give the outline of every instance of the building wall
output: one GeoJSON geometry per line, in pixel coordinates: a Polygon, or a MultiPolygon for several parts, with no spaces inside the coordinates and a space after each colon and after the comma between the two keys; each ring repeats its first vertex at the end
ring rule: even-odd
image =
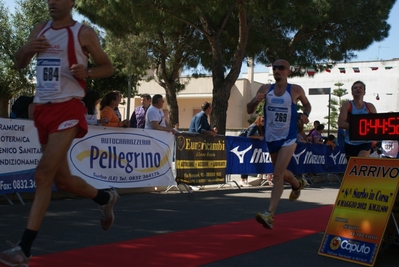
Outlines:
{"type": "MultiPolygon", "coordinates": [[[[212,90],[213,86],[211,77],[204,77],[196,79],[193,78],[188,81],[185,77],[188,82],[186,89],[178,94],[177,98],[179,109],[179,127],[183,129],[188,129],[193,115],[201,109],[201,104],[206,101],[212,102],[212,90]]],[[[230,98],[228,102],[227,118],[226,129],[240,129],[249,125],[247,121],[251,116],[246,113],[246,104],[251,100],[252,90],[256,90],[260,87],[260,83],[251,83],[246,79],[238,79],[232,88],[230,98]]],[[[158,94],[165,95],[165,90],[154,81],[142,82],[138,90],[139,94],[147,93],[151,95],[158,94]]],[[[131,114],[133,111],[134,107],[140,105],[140,97],[136,97],[131,100],[131,114]]],[[[167,105],[166,101],[162,109],[167,110],[167,105]]]]}
{"type": "MultiPolygon", "coordinates": [[[[327,120],[323,118],[328,115],[328,107],[329,95],[309,95],[309,88],[331,88],[331,91],[337,88],[334,84],[339,82],[344,84],[341,88],[346,88],[349,94],[341,99],[352,99],[350,92],[351,85],[358,80],[363,81],[366,85],[366,90],[365,101],[372,102],[376,107],[378,112],[399,111],[399,59],[382,61],[368,61],[344,63],[338,63],[328,72],[316,73],[312,78],[307,75],[301,77],[289,78],[289,82],[301,85],[304,89],[312,106],[312,112],[310,118],[311,124],[315,119],[327,124],[327,120]],[[345,73],[341,73],[339,68],[345,68],[345,73]],[[358,68],[360,72],[356,73],[353,68],[358,68]],[[378,93],[380,100],[375,100],[378,93]],[[379,68],[374,70],[371,68],[379,68]]],[[[249,126],[247,121],[251,116],[246,113],[246,104],[255,96],[258,89],[262,84],[274,82],[272,72],[254,73],[249,72],[249,74],[244,74],[242,78],[237,80],[231,91],[231,95],[228,104],[226,129],[234,131],[249,126]]],[[[204,101],[212,101],[212,90],[213,86],[211,77],[204,77],[196,79],[192,78],[187,82],[186,89],[178,94],[177,98],[179,109],[179,124],[180,128],[184,129],[188,128],[192,117],[204,101]]],[[[138,88],[139,94],[145,93],[149,93],[150,95],[159,94],[165,95],[165,90],[154,81],[142,82],[138,88]]],[[[136,105],[140,105],[140,98],[136,97],[131,102],[131,113],[136,105]]],[[[163,109],[166,110],[167,106],[165,102],[163,109]]]]}

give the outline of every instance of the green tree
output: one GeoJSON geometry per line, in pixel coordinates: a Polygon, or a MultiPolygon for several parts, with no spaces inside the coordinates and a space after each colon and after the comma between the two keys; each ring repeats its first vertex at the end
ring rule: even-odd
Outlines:
{"type": "Polygon", "coordinates": [[[336,96],[338,99],[331,97],[330,104],[326,106],[330,109],[330,117],[326,116],[323,118],[328,120],[330,124],[330,128],[334,129],[338,129],[338,121],[339,111],[342,105],[343,101],[345,101],[341,98],[349,93],[348,92],[346,88],[341,88],[344,84],[340,82],[337,83],[333,84],[339,88],[334,88],[331,94],[332,96],[336,96]]]}
{"type": "MultiPolygon", "coordinates": [[[[132,10],[126,7],[129,3],[122,2],[114,3],[110,6],[97,6],[98,2],[92,2],[81,2],[77,4],[78,10],[101,26],[107,29],[107,34],[113,37],[108,39],[111,43],[115,43],[114,47],[120,47],[116,51],[126,51],[125,57],[131,57],[130,65],[137,70],[137,66],[141,66],[139,71],[142,72],[142,66],[147,66],[147,69],[152,69],[154,74],[150,78],[154,79],[165,90],[167,103],[169,112],[169,123],[174,126],[178,121],[179,116],[178,111],[177,94],[184,89],[188,82],[186,78],[184,82],[180,79],[180,75],[183,69],[197,66],[198,62],[198,39],[195,35],[199,33],[195,28],[182,21],[167,18],[171,15],[166,13],[154,2],[145,1],[141,2],[130,3],[132,10]],[[113,10],[118,10],[125,16],[130,16],[132,11],[135,15],[135,20],[140,23],[128,23],[126,17],[103,21],[103,14],[113,13],[113,10]],[[130,48],[128,49],[120,49],[122,45],[130,48]],[[91,9],[96,6],[95,10],[91,9]]],[[[135,75],[135,72],[130,72],[131,75],[135,75]]]]}
{"type": "Polygon", "coordinates": [[[381,41],[389,35],[390,26],[386,21],[396,0],[355,0],[351,1],[341,0],[304,0],[300,1],[286,0],[279,1],[262,1],[263,7],[258,9],[264,14],[256,19],[260,27],[252,27],[251,38],[255,32],[257,36],[262,36],[261,42],[250,42],[248,48],[248,55],[254,53],[259,61],[265,64],[271,63],[278,58],[284,58],[293,64],[300,66],[299,70],[311,65],[317,70],[323,70],[327,59],[330,62],[349,60],[356,58],[356,52],[367,48],[371,43],[381,41]]]}
{"type": "Polygon", "coordinates": [[[35,24],[41,21],[49,19],[46,2],[41,0],[16,0],[17,7],[15,13],[11,16],[9,11],[5,6],[3,0],[0,0],[0,23],[1,27],[0,36],[0,69],[1,73],[0,78],[0,117],[8,117],[8,103],[11,98],[16,97],[22,94],[29,95],[33,95],[34,91],[34,78],[35,71],[33,63],[23,70],[17,70],[14,65],[14,54],[24,43],[27,39],[31,30],[35,24]]]}
{"type": "MultiPolygon", "coordinates": [[[[114,74],[110,77],[99,79],[86,79],[86,90],[95,90],[99,92],[101,96],[102,96],[111,91],[117,90],[124,94],[130,89],[134,96],[135,92],[134,88],[141,76],[145,74],[144,70],[149,69],[146,67],[133,67],[132,62],[138,57],[133,48],[130,42],[125,42],[109,33],[108,32],[104,33],[94,25],[85,21],[82,23],[86,24],[95,29],[99,37],[101,46],[109,57],[113,64],[114,70],[114,74]]],[[[95,65],[91,57],[89,58],[88,68],[95,65]]]]}

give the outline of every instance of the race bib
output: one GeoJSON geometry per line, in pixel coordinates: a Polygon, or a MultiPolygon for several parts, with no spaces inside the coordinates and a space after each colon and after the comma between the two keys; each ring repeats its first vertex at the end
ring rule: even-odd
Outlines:
{"type": "Polygon", "coordinates": [[[275,123],[281,124],[285,124],[287,121],[288,113],[288,109],[284,107],[278,107],[270,106],[272,107],[268,107],[268,111],[272,113],[274,115],[269,118],[275,123]]]}
{"type": "Polygon", "coordinates": [[[37,83],[36,90],[41,93],[60,92],[61,88],[61,59],[59,58],[39,58],[37,61],[37,83]]]}

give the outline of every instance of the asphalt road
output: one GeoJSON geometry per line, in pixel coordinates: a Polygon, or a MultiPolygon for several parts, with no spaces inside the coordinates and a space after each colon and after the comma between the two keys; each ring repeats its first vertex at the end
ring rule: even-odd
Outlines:
{"type": "MultiPolygon", "coordinates": [[[[127,240],[152,236],[156,235],[243,220],[252,219],[258,211],[264,211],[267,206],[270,195],[270,187],[261,187],[257,186],[241,189],[230,188],[226,186],[221,189],[214,187],[209,187],[193,193],[181,193],[174,191],[166,193],[160,192],[127,193],[122,194],[115,208],[116,223],[109,231],[105,232],[101,229],[99,222],[100,213],[97,205],[90,200],[78,198],[67,198],[53,199],[51,203],[32,251],[34,256],[127,240]]],[[[323,232],[288,242],[225,259],[205,265],[209,267],[232,266],[314,266],[334,267],[360,266],[356,264],[321,256],[317,254],[323,234],[323,232]]],[[[298,201],[292,202],[288,201],[289,189],[285,190],[278,208],[278,213],[284,213],[334,204],[339,187],[339,183],[322,182],[304,189],[298,201]]],[[[16,202],[13,206],[4,201],[0,202],[1,215],[0,220],[0,250],[7,249],[6,240],[17,242],[25,227],[31,203],[28,199],[25,206],[16,202]]],[[[383,252],[378,256],[375,266],[384,267],[398,266],[398,254],[383,252]]]]}

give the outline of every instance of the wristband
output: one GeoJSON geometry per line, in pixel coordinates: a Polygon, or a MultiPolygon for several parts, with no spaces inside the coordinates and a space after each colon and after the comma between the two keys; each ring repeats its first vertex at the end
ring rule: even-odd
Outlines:
{"type": "Polygon", "coordinates": [[[304,111],[303,114],[307,117],[309,117],[309,113],[308,113],[304,111]]]}

